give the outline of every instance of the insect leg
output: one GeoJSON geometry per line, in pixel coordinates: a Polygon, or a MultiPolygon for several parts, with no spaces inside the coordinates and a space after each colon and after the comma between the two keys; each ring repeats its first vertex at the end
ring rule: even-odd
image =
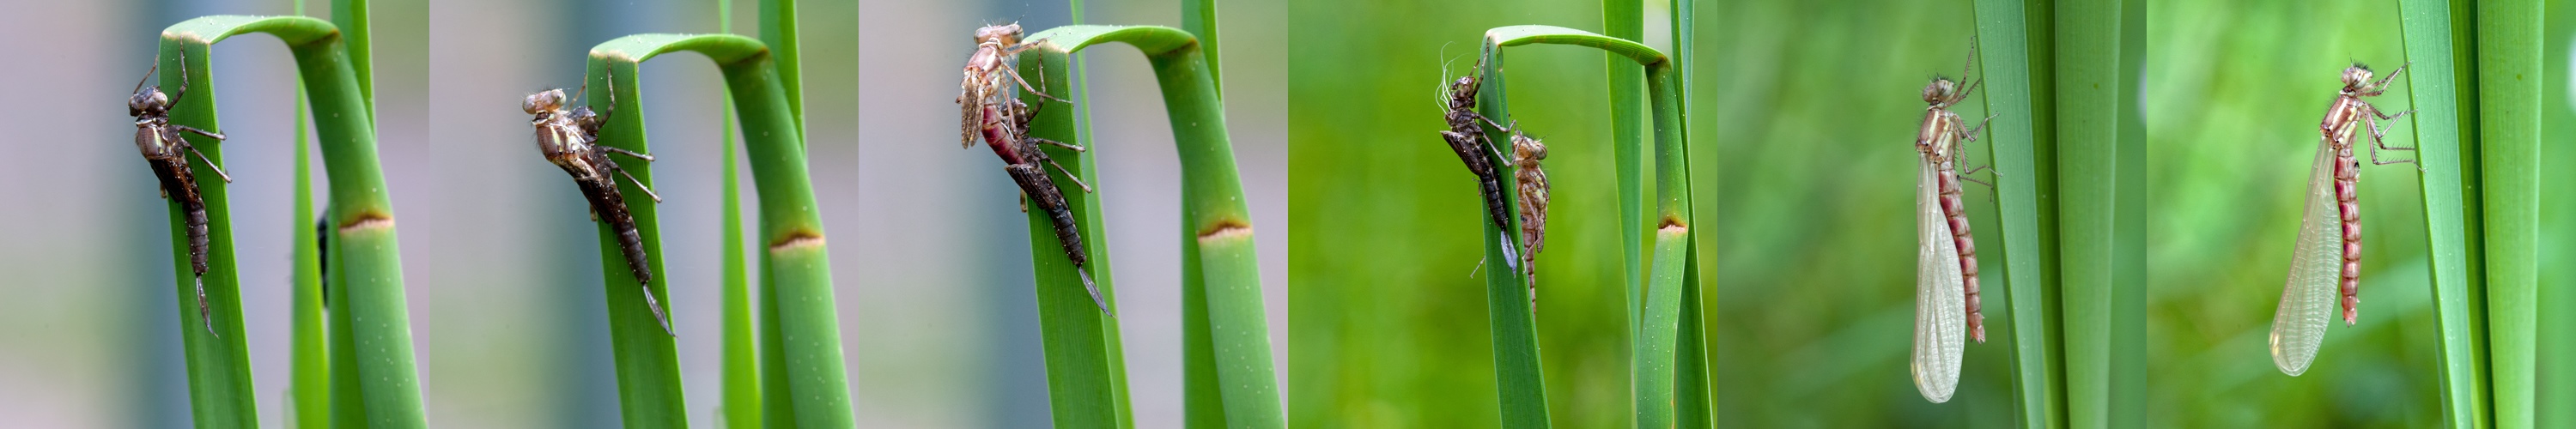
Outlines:
{"type": "Polygon", "coordinates": [[[188,151],[198,157],[226,183],[231,183],[233,180],[220,166],[197,150],[192,146],[188,146],[188,151]]]}
{"type": "Polygon", "coordinates": [[[2378,110],[2374,105],[2369,111],[2380,119],[2387,120],[2394,120],[2411,114],[2417,111],[2412,109],[2394,114],[2387,114],[2378,110]]]}
{"type": "Polygon", "coordinates": [[[576,92],[571,99],[565,100],[564,104],[567,110],[571,104],[583,99],[586,97],[587,83],[586,75],[582,85],[578,86],[576,92]]]}
{"type": "MultiPolygon", "coordinates": [[[[2384,140],[2385,130],[2378,125],[2377,119],[2365,115],[2362,119],[2370,130],[2373,143],[2370,148],[2371,161],[2376,165],[2383,165],[2405,163],[2417,163],[2413,159],[2390,161],[2384,161],[2380,159],[2379,150],[2393,150],[2413,151],[2418,148],[2412,147],[2397,148],[2387,146],[2384,140]]],[[[2421,169],[2420,162],[2417,168],[2421,169]]]]}
{"type": "MultiPolygon", "coordinates": [[[[1468,112],[1480,120],[1511,135],[1520,135],[1521,131],[1517,127],[1516,119],[1512,120],[1509,125],[1497,122],[1478,113],[1468,112]]],[[[1492,141],[1492,136],[1486,136],[1485,147],[1496,157],[1504,160],[1506,164],[1511,163],[1514,157],[1504,154],[1492,141]]]]}
{"type": "MultiPolygon", "coordinates": [[[[607,69],[608,78],[607,82],[609,94],[609,103],[604,110],[601,111],[597,120],[603,124],[609,120],[614,114],[616,105],[615,92],[615,79],[614,68],[607,69]]],[[[586,81],[582,90],[586,92],[586,81]]]]}
{"type": "Polygon", "coordinates": [[[158,64],[156,59],[155,64],[148,70],[146,75],[139,79],[137,84],[134,89],[129,92],[133,93],[140,93],[145,83],[149,82],[154,73],[157,73],[158,64]]]}
{"type": "Polygon", "coordinates": [[[177,130],[195,133],[207,137],[215,139],[219,141],[228,139],[225,135],[218,133],[183,125],[172,124],[170,126],[177,130]]]}
{"type": "Polygon", "coordinates": [[[662,198],[650,188],[641,181],[637,179],[626,170],[612,163],[609,168],[616,171],[630,182],[634,183],[635,185],[657,203],[662,202],[662,198]]]}
{"type": "Polygon", "coordinates": [[[598,148],[608,151],[623,154],[648,162],[652,162],[656,160],[652,155],[642,153],[626,149],[611,146],[599,145],[598,148]]]}
{"type": "Polygon", "coordinates": [[[1968,174],[1988,169],[1986,166],[1981,166],[1974,169],[1959,174],[1957,178],[1963,181],[1974,183],[1986,186],[1990,188],[1995,187],[1991,183],[1969,177],[1968,174]]]}
{"type": "Polygon", "coordinates": [[[2385,92],[2391,80],[2404,72],[2411,65],[2410,61],[2380,79],[2364,86],[2358,95],[2367,96],[2378,96],[2385,92]]]}
{"type": "Polygon", "coordinates": [[[1057,146],[1074,151],[1079,152],[1088,151],[1085,147],[1048,139],[1038,138],[1029,138],[1032,142],[1057,146]]]}
{"type": "MultiPolygon", "coordinates": [[[[1088,194],[1096,191],[1086,183],[1075,173],[1064,167],[1040,150],[1034,150],[1035,144],[1030,144],[1032,150],[1027,151],[1030,156],[1055,168],[1080,187],[1088,194]]],[[[1033,137],[1026,140],[1033,142],[1052,142],[1048,140],[1033,137]]]]}
{"type": "MultiPolygon", "coordinates": [[[[1972,35],[1968,52],[1962,68],[1961,78],[1965,79],[1974,65],[1978,46],[1976,37],[1972,35]]],[[[1962,101],[1982,85],[1982,76],[1963,88],[1963,90],[1955,94],[1944,103],[1946,104],[1954,104],[1958,101],[1962,101]]]]}
{"type": "Polygon", "coordinates": [[[189,83],[186,65],[186,54],[182,50],[182,57],[180,63],[182,82],[171,98],[170,106],[175,107],[185,96],[189,83]]]}
{"type": "Polygon", "coordinates": [[[1991,120],[1997,115],[1991,115],[1983,119],[1980,124],[1965,131],[1961,136],[1965,141],[1973,142],[1977,140],[1977,136],[1981,133],[1984,128],[1991,124],[1991,120]]]}
{"type": "MultiPolygon", "coordinates": [[[[1067,103],[1072,103],[1072,101],[1057,97],[1038,90],[1030,85],[1027,80],[1020,76],[1017,72],[1015,68],[1004,68],[1000,70],[1005,73],[1024,90],[1028,92],[1050,100],[1067,103]]],[[[1041,77],[1043,80],[1045,67],[1046,67],[1041,60],[1039,66],[1041,73],[1041,77]]],[[[1045,83],[1042,79],[1039,84],[1044,85],[1045,83]]]]}

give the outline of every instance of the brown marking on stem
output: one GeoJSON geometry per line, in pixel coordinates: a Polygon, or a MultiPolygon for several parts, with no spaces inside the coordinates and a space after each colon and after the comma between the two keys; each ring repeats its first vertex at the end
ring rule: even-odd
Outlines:
{"type": "Polygon", "coordinates": [[[343,234],[350,234],[370,230],[392,230],[395,221],[388,214],[374,211],[361,211],[349,220],[343,222],[339,227],[339,232],[343,234]]]}
{"type": "Polygon", "coordinates": [[[789,232],[782,238],[774,241],[769,245],[769,249],[773,254],[782,253],[809,248],[820,248],[826,244],[823,236],[816,232],[799,230],[789,232]]]}
{"type": "Polygon", "coordinates": [[[1659,235],[1680,235],[1688,232],[1689,227],[1677,217],[1665,216],[1658,230],[1659,235]]]}
{"type": "Polygon", "coordinates": [[[1253,233],[1251,226],[1245,221],[1235,218],[1222,218],[1205,227],[1200,229],[1197,234],[1197,239],[1202,243],[1234,238],[1250,238],[1253,233]]]}

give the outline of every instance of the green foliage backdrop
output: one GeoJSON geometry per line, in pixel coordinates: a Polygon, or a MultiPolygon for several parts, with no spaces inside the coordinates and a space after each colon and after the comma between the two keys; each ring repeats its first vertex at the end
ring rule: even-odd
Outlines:
{"type": "MultiPolygon", "coordinates": [[[[2395,2],[2307,2],[2303,4],[2182,0],[2150,3],[2150,17],[2192,16],[2196,19],[2151,19],[2145,85],[2150,164],[2149,295],[2150,404],[2152,427],[2431,427],[2442,420],[2422,204],[2417,176],[2409,165],[2363,166],[2360,199],[2364,227],[2360,322],[2351,328],[2335,323],[2313,367],[2304,376],[2287,377],[2271,366],[2266,350],[2268,329],[2284,280],[2302,207],[2299,198],[2319,136],[2316,125],[2337,91],[2339,70],[2359,60],[2384,74],[2403,63],[2404,55],[2395,2]]],[[[2412,146],[2414,120],[2386,121],[2390,146],[2412,146]]],[[[2387,95],[2370,100],[2392,112],[2410,108],[2404,78],[2387,95]]]]}

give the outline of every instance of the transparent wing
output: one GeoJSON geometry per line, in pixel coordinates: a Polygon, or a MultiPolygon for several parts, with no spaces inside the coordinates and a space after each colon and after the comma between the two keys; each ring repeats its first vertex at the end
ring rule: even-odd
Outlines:
{"type": "Polygon", "coordinates": [[[1921,163],[1918,187],[1919,263],[1918,267],[1917,310],[1911,371],[1919,391],[1928,400],[1935,403],[1947,402],[1955,390],[1961,365],[1964,341],[1964,293],[1960,262],[1951,228],[1939,202],[1938,165],[1927,158],[1921,163]]]}
{"type": "Polygon", "coordinates": [[[2318,351],[2331,314],[2335,313],[2343,245],[2340,215],[2334,191],[2333,163],[2337,161],[2328,142],[2321,142],[2312,169],[2303,221],[2297,240],[2295,252],[2270,335],[2270,350],[2277,367],[2287,375],[2298,376],[2306,370],[2318,351]]]}

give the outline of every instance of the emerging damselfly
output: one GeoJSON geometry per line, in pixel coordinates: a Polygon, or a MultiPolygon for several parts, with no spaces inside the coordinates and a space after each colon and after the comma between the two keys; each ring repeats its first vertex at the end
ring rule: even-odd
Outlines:
{"type": "Polygon", "coordinates": [[[2366,125],[2370,132],[2372,162],[2379,165],[2415,162],[2411,160],[2380,161],[2377,150],[2416,150],[2387,146],[2378,120],[2393,120],[2414,112],[2410,110],[2388,115],[2361,98],[2382,95],[2392,79],[2405,71],[2404,65],[2374,82],[2372,70],[2358,62],[2341,72],[2342,87],[2320,124],[2321,139],[2313,161],[2302,224],[2293,259],[2270,336],[2270,349],[2277,368],[2290,376],[2302,375],[2316,356],[2339,290],[2341,315],[2348,326],[2356,322],[2361,239],[2357,200],[2358,162],[2353,153],[2358,130],[2366,125]]]}
{"type": "Polygon", "coordinates": [[[1087,150],[1080,146],[1028,135],[1028,127],[1038,111],[1008,94],[1003,78],[1008,78],[1030,94],[1062,102],[1069,102],[1037,90],[1019,77],[1009,58],[1031,46],[1020,42],[1021,30],[1016,24],[983,27],[976,32],[978,47],[965,64],[959,99],[966,134],[961,143],[971,148],[978,133],[1004,163],[1004,170],[1022,190],[1023,211],[1031,202],[1050,219],[1060,245],[1098,308],[1105,314],[1115,317],[1088,269],[1088,256],[1077,219],[1061,189],[1040,165],[1052,166],[1088,193],[1094,190],[1073,172],[1054,161],[1040,145],[1053,145],[1078,152],[1087,150]]]}
{"type": "MultiPolygon", "coordinates": [[[[1921,99],[1928,104],[1915,144],[1920,157],[1917,189],[1918,251],[1917,313],[1911,370],[1920,393],[1932,403],[1946,402],[1955,391],[1964,347],[1962,329],[1980,343],[1984,342],[1974,246],[1961,197],[1960,180],[1982,168],[1959,172],[1955,164],[1965,154],[1961,143],[1975,141],[1984,124],[1971,127],[1951,108],[1981,86],[1981,79],[1963,86],[1945,77],[1936,77],[1922,90],[1921,99]]],[[[1963,66],[1962,79],[1974,65],[1975,47],[1972,40],[1967,65],[1963,66]]]]}
{"type": "Polygon", "coordinates": [[[1023,30],[1017,23],[980,27],[974,34],[977,46],[962,69],[961,93],[956,101],[961,107],[961,147],[972,147],[977,132],[1002,123],[1014,121],[1014,117],[989,115],[988,110],[1009,114],[1007,84],[1015,84],[1025,91],[1059,101],[1063,100],[1038,91],[1019,76],[1010,59],[1035,45],[1022,42],[1023,30]]]}
{"type": "Polygon", "coordinates": [[[594,220],[605,222],[616,234],[620,250],[641,290],[646,304],[667,334],[675,336],[664,310],[648,286],[652,279],[646,250],[635,220],[617,185],[616,177],[625,177],[657,203],[663,200],[643,182],[635,178],[610,157],[610,153],[626,155],[647,162],[655,161],[651,155],[620,148],[596,144],[601,128],[614,112],[614,72],[610,71],[610,106],[606,112],[595,113],[587,106],[566,108],[572,101],[586,94],[586,82],[570,100],[559,88],[528,95],[523,102],[523,110],[533,116],[537,146],[548,161],[557,165],[571,175],[588,201],[594,220]]]}
{"type": "Polygon", "coordinates": [[[189,83],[184,57],[181,62],[181,84],[172,95],[163,93],[158,85],[144,86],[158,69],[156,64],[129,95],[128,106],[136,128],[135,143],[159,180],[162,198],[174,200],[184,213],[192,273],[201,319],[207,333],[213,334],[211,315],[202,278],[209,269],[208,254],[210,247],[209,220],[204,199],[187,157],[193,154],[227,184],[233,180],[214,161],[204,155],[185,139],[182,131],[221,141],[226,137],[222,134],[187,126],[170,123],[169,112],[186,94],[189,83]]]}

